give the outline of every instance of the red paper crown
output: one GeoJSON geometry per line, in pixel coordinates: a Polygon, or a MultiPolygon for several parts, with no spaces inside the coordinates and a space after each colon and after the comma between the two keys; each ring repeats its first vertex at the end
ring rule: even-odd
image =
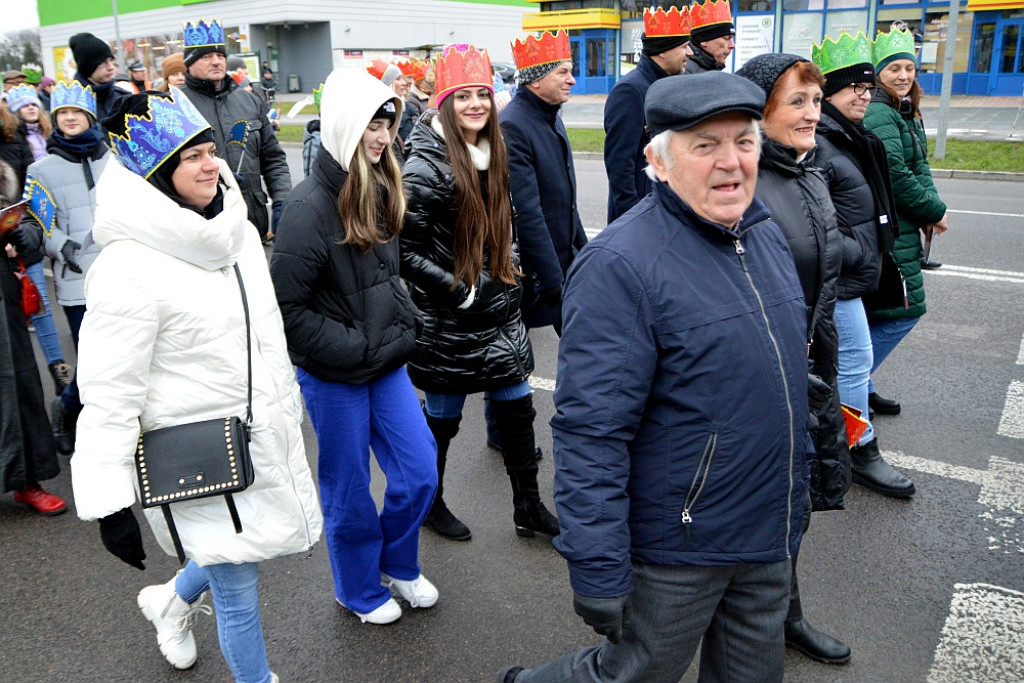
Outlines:
{"type": "Polygon", "coordinates": [[[520,70],[530,67],[555,62],[572,61],[569,37],[565,30],[560,30],[556,33],[544,32],[539,39],[529,35],[524,42],[518,39],[511,45],[516,66],[520,70]]]}
{"type": "Polygon", "coordinates": [[[693,4],[690,9],[690,16],[692,29],[696,29],[717,24],[726,23],[732,23],[730,4],[728,0],[707,0],[702,4],[693,4]]]}
{"type": "Polygon", "coordinates": [[[447,46],[437,58],[434,65],[436,99],[438,106],[450,94],[456,90],[469,87],[486,87],[493,91],[494,83],[490,59],[486,51],[467,44],[447,46]]]}
{"type": "Polygon", "coordinates": [[[378,58],[373,60],[372,64],[367,67],[367,72],[378,80],[382,80],[385,72],[389,65],[388,63],[378,58]]]}
{"type": "Polygon", "coordinates": [[[400,70],[404,76],[413,76],[415,72],[415,63],[410,60],[404,60],[406,61],[393,62],[400,70]]]}
{"type": "Polygon", "coordinates": [[[690,23],[690,10],[685,7],[681,10],[673,6],[666,12],[661,6],[655,10],[645,7],[643,17],[646,37],[670,37],[690,35],[691,30],[690,23]]]}
{"type": "Polygon", "coordinates": [[[398,65],[404,75],[412,77],[415,82],[423,79],[429,71],[431,67],[428,61],[420,59],[415,59],[408,62],[399,63],[398,65]]]}

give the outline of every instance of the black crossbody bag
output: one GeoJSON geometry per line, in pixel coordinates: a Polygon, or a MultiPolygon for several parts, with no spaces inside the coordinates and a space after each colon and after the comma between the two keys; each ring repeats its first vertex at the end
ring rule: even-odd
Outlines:
{"type": "Polygon", "coordinates": [[[185,563],[184,551],[173,520],[170,507],[172,503],[224,495],[236,533],[241,533],[242,527],[232,494],[243,491],[253,483],[254,475],[249,448],[252,418],[252,368],[250,319],[245,289],[237,263],[234,267],[245,313],[247,350],[248,386],[247,410],[245,423],[236,415],[158,429],[140,433],[135,456],[135,464],[144,508],[161,507],[180,563],[185,563]]]}

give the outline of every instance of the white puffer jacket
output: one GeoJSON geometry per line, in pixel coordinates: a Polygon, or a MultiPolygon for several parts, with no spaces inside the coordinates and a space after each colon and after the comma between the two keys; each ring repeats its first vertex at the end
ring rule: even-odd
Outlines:
{"type": "MultiPolygon", "coordinates": [[[[244,531],[236,535],[223,496],[176,503],[171,508],[186,555],[201,565],[256,561],[306,550],[320,537],[322,518],[301,435],[302,408],[294,371],[288,356],[282,323],[259,235],[246,218],[246,207],[229,168],[221,160],[221,179],[227,186],[222,213],[210,220],[182,207],[112,159],[98,182],[94,240],[104,248],[88,273],[86,284],[87,308],[80,339],[78,379],[84,409],[78,421],[76,452],[71,461],[76,508],[82,520],[95,520],[132,505],[138,497],[133,458],[139,432],[229,415],[244,417],[247,396],[246,329],[240,292],[232,266],[237,261],[242,274],[250,311],[252,334],[253,432],[251,451],[256,480],[248,490],[234,495],[244,531]]],[[[145,513],[161,548],[173,555],[173,545],[160,508],[153,508],[145,513]]]]}

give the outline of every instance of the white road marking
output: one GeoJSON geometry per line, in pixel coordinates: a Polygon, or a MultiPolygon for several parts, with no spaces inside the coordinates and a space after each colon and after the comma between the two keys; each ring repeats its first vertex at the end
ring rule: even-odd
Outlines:
{"type": "Polygon", "coordinates": [[[1024,650],[1020,645],[1021,634],[1024,630],[1024,593],[1002,587],[981,583],[955,584],[948,617],[943,628],[933,664],[927,679],[928,683],[940,683],[968,681],[1001,683],[1007,681],[1019,681],[1024,670],[1024,650]]]}
{"type": "Polygon", "coordinates": [[[965,210],[959,210],[947,209],[948,213],[962,214],[979,215],[990,216],[1005,217],[1024,218],[1024,214],[1012,213],[992,212],[965,210]]]}
{"type": "Polygon", "coordinates": [[[997,433],[1002,436],[1006,436],[1011,438],[1024,439],[1024,381],[1012,380],[1008,389],[1003,411],[997,433]]]}
{"type": "Polygon", "coordinates": [[[529,379],[529,383],[532,388],[547,391],[554,391],[556,384],[554,380],[531,376],[529,379]]]}
{"type": "Polygon", "coordinates": [[[1022,337],[1021,345],[1016,363],[1018,365],[1024,365],[1024,337],[1022,337]]]}
{"type": "Polygon", "coordinates": [[[940,269],[928,271],[928,275],[955,276],[982,281],[997,282],[1006,282],[1016,284],[1024,284],[1024,272],[996,270],[946,264],[940,269]]]}

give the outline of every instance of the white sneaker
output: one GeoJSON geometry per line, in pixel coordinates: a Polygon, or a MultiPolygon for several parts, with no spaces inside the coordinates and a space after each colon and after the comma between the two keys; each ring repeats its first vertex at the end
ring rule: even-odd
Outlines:
{"type": "MultiPolygon", "coordinates": [[[[389,624],[399,619],[402,614],[401,608],[394,598],[390,598],[383,604],[369,613],[359,613],[352,610],[355,615],[359,617],[362,623],[368,623],[380,625],[389,624]]],[[[349,610],[340,600],[336,598],[337,603],[349,610]]]]}
{"type": "Polygon", "coordinates": [[[176,594],[174,586],[176,579],[171,579],[167,584],[149,586],[141,590],[137,599],[137,603],[143,614],[156,627],[158,643],[161,651],[169,663],[178,669],[187,669],[194,665],[197,657],[196,646],[192,631],[192,623],[197,613],[212,614],[212,608],[201,604],[204,596],[191,606],[176,594]]]}
{"type": "Polygon", "coordinates": [[[402,597],[414,608],[430,608],[437,602],[439,595],[437,588],[421,573],[416,579],[407,581],[396,579],[382,572],[382,585],[397,588],[402,597]]]}

